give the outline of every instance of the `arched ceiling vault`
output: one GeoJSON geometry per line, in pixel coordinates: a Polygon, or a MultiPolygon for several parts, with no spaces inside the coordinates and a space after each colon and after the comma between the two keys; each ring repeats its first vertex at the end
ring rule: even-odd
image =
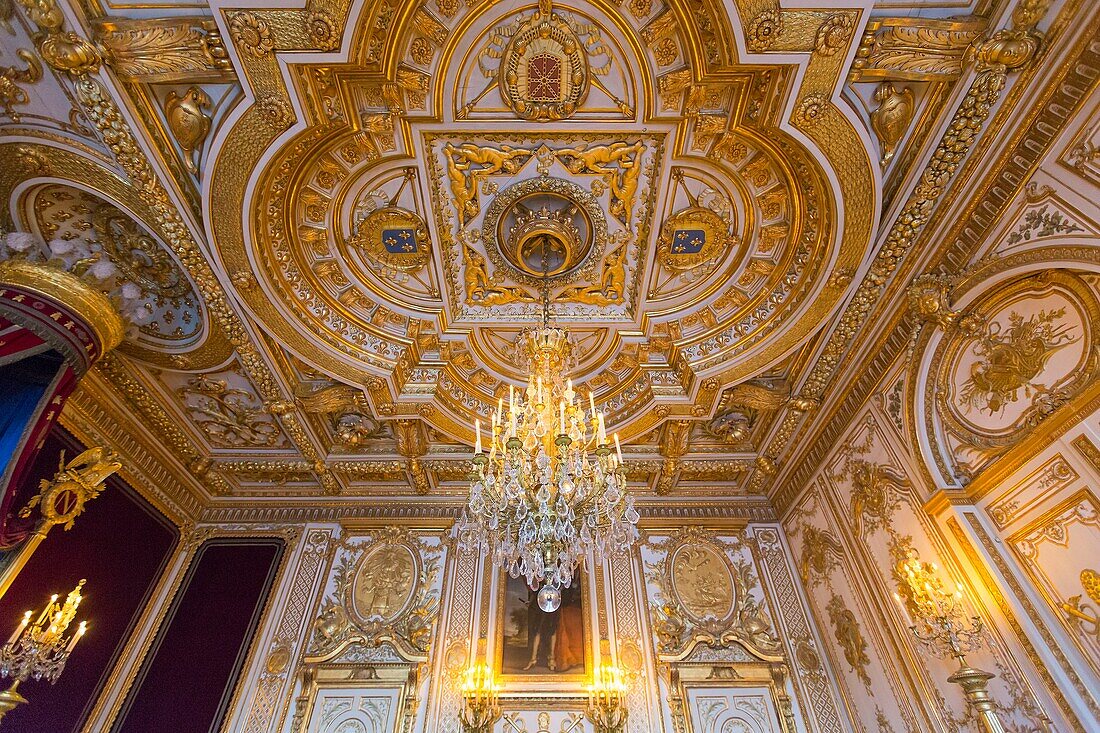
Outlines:
{"type": "MultiPolygon", "coordinates": [[[[1077,5],[984,0],[970,4],[824,1],[809,9],[756,0],[571,0],[506,3],[450,0],[326,0],[295,8],[188,0],[154,8],[124,0],[72,4],[0,0],[0,87],[3,226],[106,240],[120,265],[145,268],[163,293],[158,329],[132,339],[88,377],[67,414],[68,426],[91,441],[137,425],[130,461],[151,482],[185,488],[161,499],[177,514],[288,505],[338,508],[361,496],[438,496],[443,504],[464,493],[472,421],[524,377],[514,344],[521,329],[538,318],[545,288],[552,318],[573,333],[575,358],[568,375],[585,385],[625,439],[630,478],[642,491],[700,501],[719,496],[770,512],[768,495],[789,491],[778,477],[804,474],[806,455],[798,436],[814,434],[834,409],[830,394],[848,394],[847,349],[881,341],[881,322],[871,317],[914,265],[908,254],[1002,94],[1029,65],[1039,32],[1057,42],[1077,5]],[[553,241],[554,264],[546,285],[530,243],[553,241]],[[911,37],[937,40],[914,49],[911,37]]],[[[1028,104],[1015,89],[1004,104],[1028,104]]]]}

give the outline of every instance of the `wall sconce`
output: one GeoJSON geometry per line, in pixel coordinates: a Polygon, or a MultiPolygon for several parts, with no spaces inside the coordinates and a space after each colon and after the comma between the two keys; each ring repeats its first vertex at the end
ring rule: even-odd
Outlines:
{"type": "Polygon", "coordinates": [[[601,666],[595,670],[592,684],[588,688],[589,699],[586,715],[594,725],[596,733],[623,733],[627,721],[626,696],[627,689],[621,670],[614,666],[601,666]]]}
{"type": "Polygon", "coordinates": [[[483,664],[475,664],[467,669],[463,675],[461,686],[464,704],[459,713],[459,718],[465,733],[489,733],[495,723],[501,716],[502,712],[499,702],[499,690],[491,668],[483,664]]]}
{"type": "Polygon", "coordinates": [[[13,679],[11,686],[0,694],[0,718],[20,704],[28,702],[18,691],[18,686],[29,678],[37,680],[45,679],[54,684],[61,674],[73,649],[86,632],[87,622],[81,621],[76,631],[69,637],[64,636],[73,621],[82,598],[80,592],[86,581],[82,579],[68,595],[63,605],[57,602],[59,597],[56,593],[32,624],[33,611],[26,612],[12,635],[0,650],[0,676],[13,679]]]}
{"type": "Polygon", "coordinates": [[[996,675],[972,667],[966,663],[965,654],[977,650],[981,645],[982,619],[976,615],[968,617],[963,606],[963,595],[961,583],[952,592],[946,588],[939,576],[939,567],[934,563],[922,562],[915,550],[910,549],[906,559],[898,564],[899,574],[903,581],[895,595],[912,632],[926,650],[941,658],[955,658],[961,667],[948,678],[949,682],[959,685],[976,714],[984,733],[1005,733],[987,689],[988,681],[996,675]]]}

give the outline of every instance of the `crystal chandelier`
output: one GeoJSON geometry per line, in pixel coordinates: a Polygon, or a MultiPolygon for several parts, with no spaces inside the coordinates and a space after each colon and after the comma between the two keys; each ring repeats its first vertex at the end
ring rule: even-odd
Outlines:
{"type": "Polygon", "coordinates": [[[614,435],[614,450],[607,440],[603,414],[596,411],[592,392],[588,392],[587,411],[579,403],[571,381],[563,378],[572,348],[566,330],[549,325],[548,293],[544,287],[542,324],[521,333],[520,339],[529,367],[528,384],[521,392],[510,386],[507,406],[501,397],[491,419],[488,451],[483,450],[480,420],[474,420],[476,437],[472,482],[467,508],[457,525],[457,535],[463,549],[486,551],[496,565],[507,569],[513,577],[523,576],[531,589],[541,586],[537,599],[543,611],[555,611],[560,604],[561,589],[571,586],[576,568],[590,556],[603,563],[611,553],[627,548],[636,540],[639,515],[627,487],[618,435],[614,435]]]}

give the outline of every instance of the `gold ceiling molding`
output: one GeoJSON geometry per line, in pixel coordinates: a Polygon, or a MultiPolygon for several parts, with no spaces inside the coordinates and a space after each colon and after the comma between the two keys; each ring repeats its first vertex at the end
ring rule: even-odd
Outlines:
{"type": "MultiPolygon", "coordinates": [[[[832,381],[843,356],[856,338],[895,272],[922,233],[952,177],[973,145],[994,104],[1006,85],[1008,73],[1026,67],[1039,49],[1041,39],[1035,27],[1051,3],[1046,0],[1023,0],[1013,13],[1010,27],[996,32],[979,46],[976,53],[977,73],[913,191],[888,232],[867,274],[830,335],[820,356],[810,370],[802,390],[803,395],[821,401],[832,381]]],[[[790,411],[782,419],[767,449],[767,456],[778,457],[783,453],[802,422],[802,415],[790,411]]],[[[793,495],[802,488],[788,482],[779,501],[781,506],[790,506],[793,495]]],[[[773,479],[757,471],[750,484],[754,490],[764,490],[773,479]]]]}
{"type": "MultiPolygon", "coordinates": [[[[937,241],[946,243],[937,259],[952,268],[963,267],[973,253],[983,244],[1015,198],[1004,193],[1015,191],[1017,196],[1065,126],[1097,83],[1096,69],[1100,69],[1100,56],[1095,51],[1095,33],[1084,33],[1067,50],[1058,76],[1043,87],[1044,93],[1021,119],[1016,110],[1041,68],[1037,63],[1026,66],[993,122],[989,132],[978,140],[971,158],[976,160],[1002,137],[998,133],[1011,124],[1011,142],[997,160],[992,172],[971,186],[953,186],[945,195],[943,204],[931,214],[931,223],[924,232],[934,231],[940,210],[950,210],[961,196],[968,197],[961,213],[953,215],[943,234],[937,234],[937,241]]],[[[801,454],[792,470],[784,473],[784,484],[772,495],[781,511],[790,506],[832,443],[828,436],[837,434],[878,385],[882,375],[909,345],[912,326],[901,325],[908,318],[907,309],[894,307],[874,333],[889,334],[880,344],[873,360],[866,366],[859,377],[831,402],[836,407],[820,415],[812,433],[800,442],[812,446],[801,454]]],[[[1080,3],[1065,7],[1046,34],[1041,53],[1046,54],[1068,30],[1080,3]]],[[[896,295],[909,284],[906,275],[912,271],[913,261],[906,261],[901,272],[880,302],[896,303],[896,295]]],[[[978,478],[981,483],[1014,460],[1015,450],[978,478]]],[[[868,344],[873,333],[868,333],[863,342],[868,344]]]]}
{"type": "MultiPolygon", "coordinates": [[[[161,241],[168,242],[164,228],[146,223],[157,221],[156,211],[140,191],[98,162],[76,152],[48,144],[28,143],[0,144],[0,155],[14,160],[35,160],[32,166],[21,165],[5,166],[0,170],[0,195],[10,201],[15,190],[51,171],[66,171],[71,180],[79,181],[80,185],[96,192],[95,198],[100,200],[115,215],[124,216],[121,210],[132,212],[147,230],[157,233],[161,241]]],[[[121,344],[122,350],[152,364],[176,369],[185,358],[187,367],[200,369],[219,364],[227,359],[233,348],[216,322],[207,322],[205,334],[185,352],[166,351],[132,341],[121,344]]],[[[185,283],[189,291],[188,277],[177,271],[180,280],[173,279],[169,271],[179,266],[165,253],[152,250],[154,266],[147,270],[158,278],[169,277],[164,283],[174,283],[173,288],[185,283]],[[171,266],[162,271],[170,259],[171,266]]],[[[24,212],[28,209],[32,195],[38,188],[26,188],[22,195],[24,212]]],[[[113,239],[108,236],[104,246],[112,258],[122,256],[126,252],[111,253],[113,239]]],[[[160,247],[159,243],[140,241],[141,249],[160,247]]],[[[134,223],[125,215],[123,231],[131,231],[134,223]]],[[[3,219],[12,222],[12,212],[4,211],[3,219]]],[[[45,228],[42,232],[48,238],[53,235],[45,228]]],[[[23,215],[33,217],[34,211],[23,215]]]]}
{"type": "MultiPolygon", "coordinates": [[[[708,338],[695,337],[695,353],[706,356],[702,367],[693,367],[688,352],[674,356],[669,366],[639,371],[643,383],[656,378],[653,389],[663,389],[666,381],[683,396],[717,394],[717,389],[697,390],[692,372],[696,368],[713,369],[739,349],[755,350],[754,357],[721,375],[720,381],[735,381],[763,367],[804,338],[828,312],[847,286],[844,278],[832,278],[809,317],[791,326],[784,322],[798,296],[808,294],[821,276],[820,268],[831,256],[824,242],[834,237],[845,243],[837,268],[847,272],[856,269],[873,223],[875,204],[868,156],[853,127],[829,100],[843,73],[843,54],[837,53],[839,43],[853,41],[855,12],[794,14],[781,47],[811,53],[804,93],[796,107],[795,120],[826,154],[835,154],[847,214],[844,233],[832,233],[835,202],[819,206],[809,228],[819,241],[787,251],[797,259],[784,264],[755,261],[745,277],[773,277],[778,284],[807,268],[804,284],[787,294],[784,284],[770,289],[785,298],[777,312],[778,301],[751,300],[740,310],[748,315],[746,322],[771,316],[787,330],[762,349],[755,334],[734,330],[708,338]],[[730,337],[739,346],[729,349],[730,337]]],[[[411,122],[419,113],[408,92],[424,93],[419,81],[410,85],[411,71],[395,43],[386,80],[377,81],[376,113],[393,124],[391,138],[382,133],[386,126],[341,128],[356,117],[346,107],[355,96],[359,77],[338,67],[329,72],[305,108],[311,128],[296,137],[267,168],[276,176],[265,189],[278,194],[304,191],[310,174],[296,171],[290,161],[317,160],[317,177],[334,162],[343,167],[369,165],[373,159],[386,153],[386,145],[407,150],[411,122]]],[[[408,381],[420,360],[419,345],[401,337],[392,326],[383,328],[348,311],[357,301],[367,305],[371,299],[345,297],[325,303],[324,311],[333,324],[322,329],[291,327],[269,299],[270,286],[248,283],[239,290],[249,305],[297,353],[317,355],[315,336],[327,338],[331,355],[320,361],[328,372],[349,383],[367,383],[375,370],[393,371],[393,363],[403,364],[386,390],[368,390],[373,405],[384,416],[413,414],[450,433],[462,421],[417,405],[394,403],[393,393],[408,381]],[[334,329],[354,336],[349,344],[326,333],[334,329]]],[[[229,11],[227,18],[236,19],[237,39],[250,51],[242,56],[243,71],[263,105],[277,98],[282,109],[291,109],[274,66],[279,50],[297,48],[301,41],[293,19],[299,11],[229,11]]],[[[276,129],[264,127],[255,108],[244,114],[226,139],[214,167],[213,210],[242,211],[246,177],[276,129]]],[[[771,146],[779,159],[799,161],[782,173],[801,184],[812,183],[819,197],[829,190],[829,183],[815,171],[816,164],[792,137],[773,142],[768,137],[746,130],[749,139],[771,146]]],[[[245,272],[252,268],[239,217],[228,215],[214,217],[215,240],[229,270],[245,272]]],[[[296,290],[303,276],[325,278],[337,288],[347,288],[347,274],[333,267],[293,266],[296,290]]],[[[469,394],[477,395],[482,409],[495,398],[478,385],[446,411],[463,416],[469,411],[469,394]]],[[[641,433],[670,413],[658,411],[628,431],[641,433]]],[[[636,421],[645,402],[633,397],[622,419],[636,421]]],[[[688,409],[678,405],[673,409],[699,417],[707,414],[714,405],[704,402],[688,409]]],[[[447,49],[427,55],[422,47],[417,57],[431,62],[451,56],[447,49]]],[[[424,27],[425,19],[410,15],[391,24],[424,27]]],[[[694,94],[690,80],[684,91],[686,103],[699,104],[706,96],[694,94]]],[[[287,305],[308,323],[314,320],[296,300],[287,305]]],[[[444,37],[434,24],[426,39],[434,44],[444,37]]],[[[272,236],[293,239],[297,233],[282,226],[272,236]]],[[[281,214],[292,218],[302,210],[286,205],[281,214]]],[[[437,65],[432,68],[431,79],[446,78],[437,65]]],[[[447,42],[452,48],[463,34],[455,31],[447,42]]],[[[639,394],[628,379],[623,393],[639,394]]],[[[312,240],[304,247],[293,247],[295,253],[318,245],[312,240]]],[[[789,230],[792,241],[799,237],[797,225],[789,230]]],[[[281,114],[278,129],[290,121],[281,114]]],[[[396,28],[390,38],[406,37],[396,28]]],[[[313,77],[292,69],[292,76],[313,77]]],[[[459,427],[457,434],[464,437],[466,429],[459,427]]],[[[429,310],[423,315],[441,318],[429,310]]],[[[653,89],[652,81],[641,86],[653,89]]],[[[437,86],[436,97],[444,92],[437,86]]]]}
{"type": "Polygon", "coordinates": [[[84,377],[76,390],[66,403],[61,416],[61,424],[84,445],[108,444],[123,457],[123,466],[119,473],[128,484],[144,497],[175,525],[181,526],[187,521],[195,519],[202,508],[202,492],[195,479],[175,460],[162,444],[148,445],[141,439],[141,431],[133,428],[134,424],[131,418],[120,419],[116,411],[108,408],[116,401],[111,397],[111,389],[96,370],[84,377]]]}
{"type": "Polygon", "coordinates": [[[884,80],[949,81],[962,76],[968,62],[968,54],[972,53],[974,44],[980,43],[989,23],[989,18],[977,16],[961,16],[947,19],[913,17],[877,18],[870,20],[864,30],[849,76],[851,82],[884,80]]]}
{"type": "MultiPolygon", "coordinates": [[[[190,275],[214,320],[237,351],[240,362],[266,402],[284,402],[283,390],[228,300],[217,279],[168,192],[158,177],[118,107],[107,91],[93,75],[99,68],[102,56],[92,43],[74,32],[63,32],[64,16],[54,0],[44,0],[34,3],[26,0],[25,7],[30,18],[41,29],[36,41],[40,54],[52,68],[69,73],[74,79],[77,99],[85,115],[109,143],[119,165],[129,180],[124,186],[143,199],[144,206],[134,210],[152,209],[147,220],[159,223],[154,228],[171,247],[190,275]]],[[[283,421],[287,433],[304,456],[323,468],[317,449],[298,423],[295,415],[286,415],[283,421]]],[[[339,492],[338,484],[328,471],[319,470],[318,477],[327,491],[339,492]]],[[[80,161],[77,167],[87,167],[88,161],[74,155],[80,161]]]]}

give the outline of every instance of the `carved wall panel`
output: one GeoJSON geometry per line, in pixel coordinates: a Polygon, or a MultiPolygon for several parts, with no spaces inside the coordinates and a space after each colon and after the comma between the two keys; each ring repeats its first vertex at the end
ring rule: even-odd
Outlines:
{"type": "Polygon", "coordinates": [[[1090,489],[1082,489],[1012,535],[1010,542],[1022,565],[1053,611],[1061,620],[1068,633],[1092,665],[1094,672],[1100,673],[1100,570],[1095,559],[1100,556],[1100,501],[1090,489]]]}
{"type": "MultiPolygon", "coordinates": [[[[996,458],[1014,446],[1093,383],[1100,365],[1100,347],[1094,331],[1100,320],[1100,301],[1090,281],[1070,271],[1046,269],[1031,276],[1007,280],[993,276],[985,286],[974,287],[980,276],[972,276],[957,292],[972,291],[957,309],[944,314],[945,331],[932,334],[923,359],[933,377],[930,385],[915,380],[913,392],[922,431],[919,438],[922,451],[936,467],[938,475],[952,483],[968,483],[996,458]]],[[[1015,260],[1029,259],[1027,251],[996,261],[1001,267],[982,269],[1005,270],[1015,260]]]]}
{"type": "MultiPolygon", "coordinates": [[[[927,490],[914,483],[912,459],[879,423],[885,419],[874,412],[865,412],[861,420],[850,427],[843,443],[837,447],[818,480],[818,487],[794,513],[788,527],[819,622],[825,629],[849,699],[869,719],[893,720],[890,725],[928,725],[919,720],[940,720],[949,726],[961,725],[968,712],[959,689],[945,680],[955,668],[952,660],[941,660],[920,651],[907,627],[909,623],[890,596],[899,589],[898,564],[915,551],[923,560],[951,568],[953,562],[938,528],[923,506],[927,490]],[[937,690],[935,698],[915,696],[913,685],[930,685],[937,690]],[[920,683],[895,672],[904,666],[919,670],[920,683]],[[885,694],[892,694],[899,702],[895,709],[881,706],[885,694]],[[926,705],[909,707],[912,700],[926,700],[926,705]]],[[[983,635],[983,648],[968,655],[969,662],[998,674],[990,687],[1002,719],[1013,726],[1048,717],[1055,706],[1042,688],[1032,688],[1010,646],[994,631],[983,635]]],[[[969,589],[970,604],[980,599],[981,585],[969,589]]],[[[950,570],[952,582],[965,580],[959,569],[950,570]]]]}
{"type": "Polygon", "coordinates": [[[775,529],[750,527],[742,530],[692,527],[675,532],[652,531],[646,534],[640,553],[645,582],[660,698],[670,700],[663,713],[669,730],[682,731],[703,724],[704,707],[697,697],[715,689],[742,688],[764,687],[767,691],[757,725],[764,725],[769,720],[783,721],[778,730],[793,731],[800,721],[811,730],[828,732],[844,730],[833,691],[827,681],[827,664],[818,651],[819,643],[810,625],[800,592],[792,585],[788,556],[775,529]]]}
{"type": "Polygon", "coordinates": [[[359,688],[352,686],[338,689],[327,688],[319,691],[311,719],[310,730],[319,733],[390,733],[397,730],[400,691],[392,688],[359,688]]]}
{"type": "Polygon", "coordinates": [[[689,689],[687,699],[692,718],[692,730],[698,733],[768,733],[782,730],[771,690],[751,687],[730,689],[721,687],[721,681],[703,687],[689,689]]]}

